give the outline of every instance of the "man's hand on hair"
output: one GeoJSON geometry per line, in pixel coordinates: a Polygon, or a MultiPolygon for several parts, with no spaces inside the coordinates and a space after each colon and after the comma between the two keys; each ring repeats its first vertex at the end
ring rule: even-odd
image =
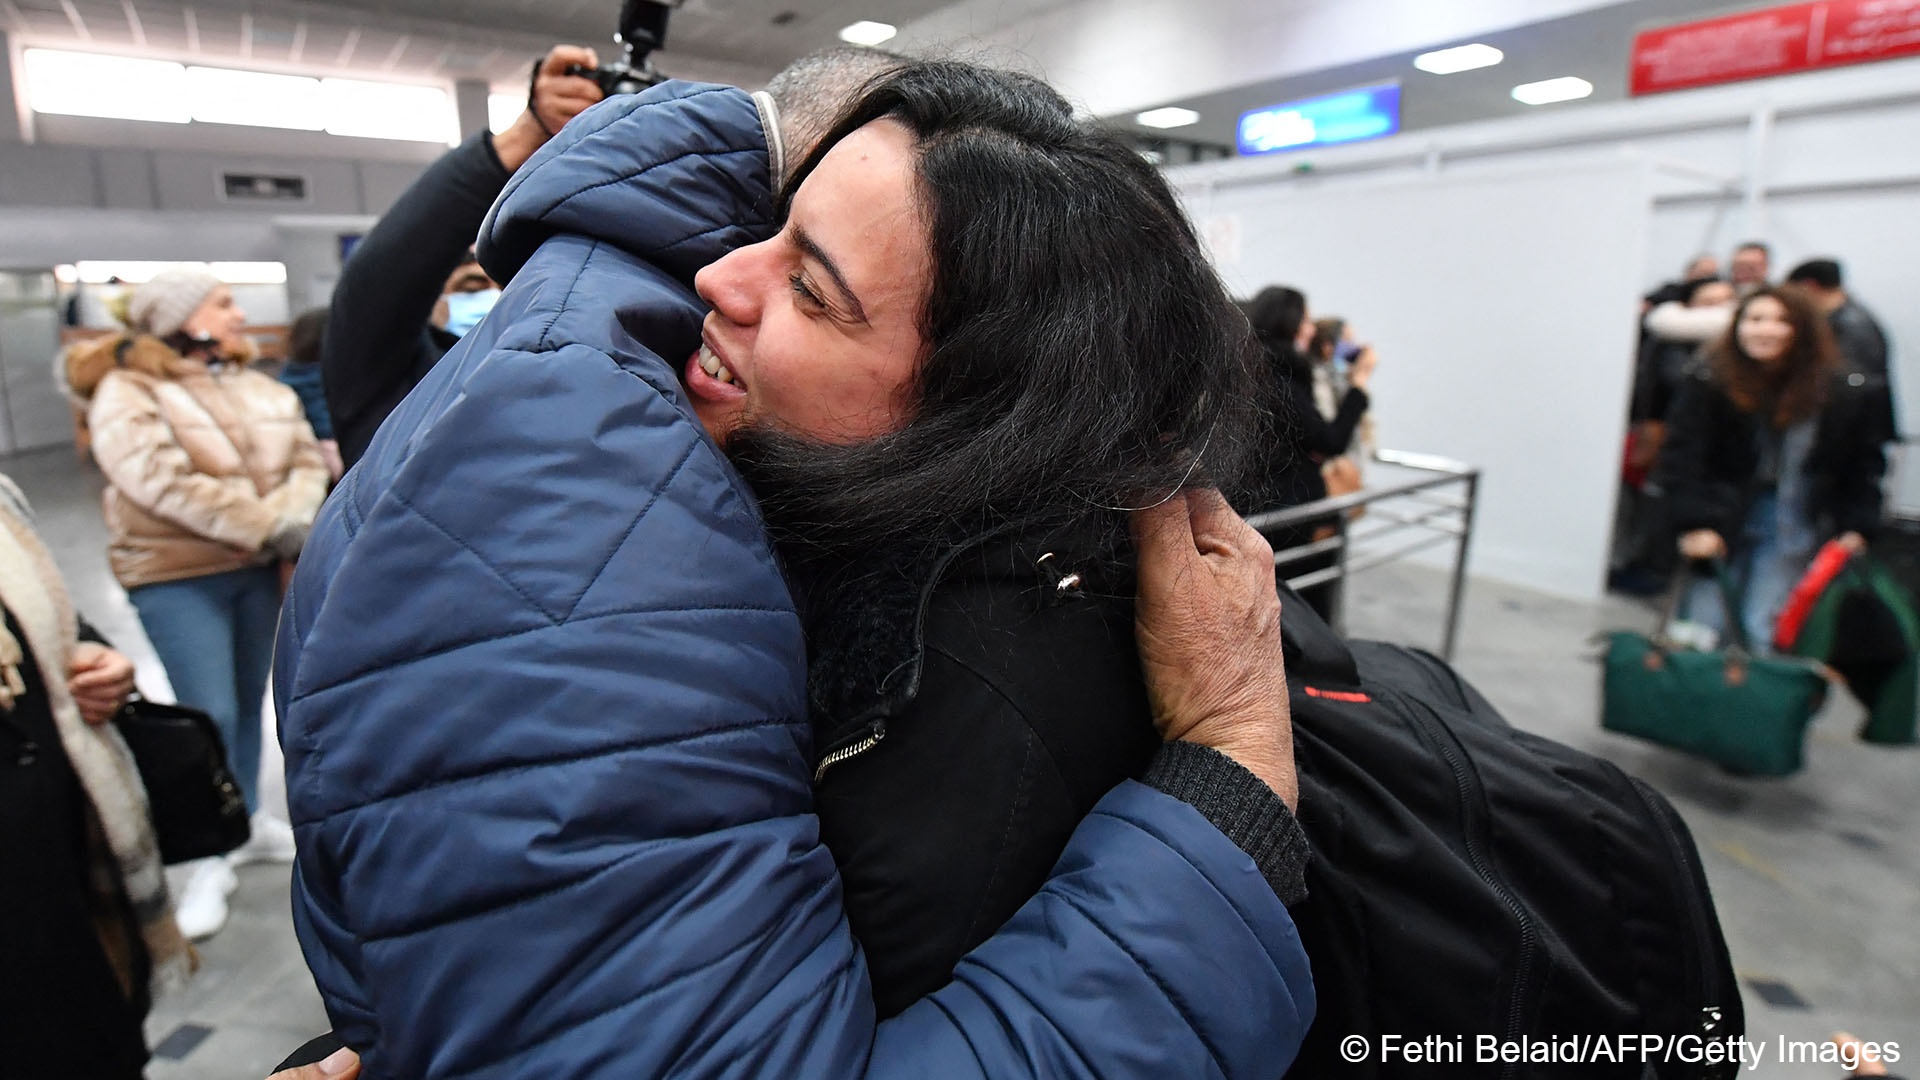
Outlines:
{"type": "Polygon", "coordinates": [[[1267,783],[1291,810],[1298,798],[1272,550],[1265,539],[1236,515],[1218,491],[1203,489],[1178,494],[1165,502],[1133,513],[1131,523],[1139,560],[1136,635],[1154,718],[1164,739],[1193,741],[1226,754],[1267,783]]]}
{"type": "Polygon", "coordinates": [[[542,61],[533,79],[528,106],[508,129],[494,138],[494,150],[508,171],[515,171],[573,117],[603,98],[597,82],[584,76],[567,74],[568,67],[598,68],[598,58],[593,50],[581,46],[560,45],[554,47],[542,61]]]}

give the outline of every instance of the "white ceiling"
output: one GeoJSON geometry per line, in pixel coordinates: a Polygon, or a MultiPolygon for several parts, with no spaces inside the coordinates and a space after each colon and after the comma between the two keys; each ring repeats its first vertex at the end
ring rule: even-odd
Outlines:
{"type": "MultiPolygon", "coordinates": [[[[902,28],[892,47],[915,53],[953,51],[1042,73],[1094,115],[1121,116],[1162,103],[1194,104],[1208,120],[1185,134],[1215,142],[1231,143],[1231,118],[1243,110],[1350,84],[1379,68],[1400,74],[1414,51],[1479,38],[1508,41],[1510,56],[1532,41],[1528,64],[1558,67],[1583,58],[1619,83],[1631,23],[1658,16],[1684,17],[1727,0],[688,0],[673,14],[666,47],[655,57],[662,71],[682,77],[756,85],[798,55],[835,43],[838,28],[862,18],[891,22],[902,28]],[[1542,34],[1558,20],[1576,33],[1542,34]]],[[[482,79],[502,88],[523,85],[530,61],[555,42],[589,43],[610,60],[619,0],[0,0],[0,24],[14,44],[81,48],[312,74],[350,74],[400,80],[482,79]]],[[[1478,92],[1470,75],[1421,88],[1418,107],[1410,79],[1408,113],[1472,120],[1481,97],[1502,98],[1522,65],[1510,63],[1481,76],[1493,90],[1478,92]]]]}

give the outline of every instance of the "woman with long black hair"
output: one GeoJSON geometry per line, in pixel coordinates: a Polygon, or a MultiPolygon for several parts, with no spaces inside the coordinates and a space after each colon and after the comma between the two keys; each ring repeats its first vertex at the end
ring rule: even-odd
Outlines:
{"type": "MultiPolygon", "coordinates": [[[[1243,309],[1268,364],[1269,383],[1265,394],[1258,463],[1236,505],[1250,515],[1305,504],[1328,496],[1321,464],[1347,450],[1370,406],[1368,387],[1379,360],[1372,346],[1363,348],[1351,359],[1346,388],[1331,419],[1322,416],[1314,397],[1313,358],[1309,349],[1316,330],[1304,293],[1290,287],[1270,286],[1261,290],[1243,309]]],[[[1337,517],[1298,526],[1271,537],[1277,550],[1319,539],[1342,527],[1337,517]]],[[[1332,619],[1340,582],[1330,581],[1301,590],[1302,597],[1324,617],[1332,619]]],[[[1333,566],[1338,555],[1329,552],[1285,563],[1282,576],[1297,576],[1333,566]]]]}

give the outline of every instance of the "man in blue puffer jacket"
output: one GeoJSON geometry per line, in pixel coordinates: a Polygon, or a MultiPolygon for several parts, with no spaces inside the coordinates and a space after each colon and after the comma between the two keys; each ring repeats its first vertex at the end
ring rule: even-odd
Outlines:
{"type": "Polygon", "coordinates": [[[844,922],[834,863],[816,834],[801,629],[748,492],[690,413],[669,358],[693,353],[704,308],[690,289],[694,272],[729,249],[770,235],[780,152],[765,102],[719,87],[670,84],[583,113],[514,178],[488,222],[481,253],[509,291],[389,419],[317,520],[282,615],[275,684],[298,850],[295,925],[339,1035],[365,1054],[366,1075],[414,1080],[436,1077],[1279,1076],[1313,1014],[1305,957],[1272,880],[1299,874],[1297,827],[1272,789],[1219,753],[1171,743],[1148,783],[1123,783],[1080,827],[1043,892],[962,964],[950,986],[876,1026],[862,959],[844,922]]]}

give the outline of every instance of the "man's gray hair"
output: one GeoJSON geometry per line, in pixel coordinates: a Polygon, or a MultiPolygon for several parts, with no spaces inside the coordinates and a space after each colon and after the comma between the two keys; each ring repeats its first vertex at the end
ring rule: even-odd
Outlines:
{"type": "Polygon", "coordinates": [[[910,62],[906,56],[868,47],[836,46],[801,57],[774,75],[765,88],[778,105],[786,170],[789,174],[808,158],[814,148],[859,94],[877,79],[910,62]]]}

